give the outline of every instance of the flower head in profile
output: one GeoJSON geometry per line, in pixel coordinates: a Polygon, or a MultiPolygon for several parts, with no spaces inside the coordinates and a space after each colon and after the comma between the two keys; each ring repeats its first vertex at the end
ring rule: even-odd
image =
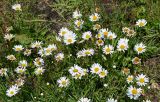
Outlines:
{"type": "Polygon", "coordinates": [[[9,97],[11,97],[15,95],[19,92],[20,88],[16,85],[13,85],[6,91],[6,95],[9,97]]]}
{"type": "Polygon", "coordinates": [[[19,52],[23,50],[24,49],[22,45],[15,45],[13,49],[14,50],[17,52],[19,52]]]}
{"type": "Polygon", "coordinates": [[[18,74],[23,74],[26,70],[26,68],[18,67],[15,69],[15,72],[18,74]]]}
{"type": "Polygon", "coordinates": [[[136,77],[137,83],[139,86],[145,86],[149,81],[149,79],[145,76],[147,75],[140,74],[136,77]]]}
{"type": "Polygon", "coordinates": [[[60,88],[61,87],[67,87],[68,86],[70,82],[68,78],[64,77],[60,77],[57,81],[57,82],[60,88]]]}
{"type": "Polygon", "coordinates": [[[42,42],[40,41],[36,41],[31,44],[31,48],[41,48],[42,42]]]}
{"type": "Polygon", "coordinates": [[[146,51],[146,47],[143,43],[139,43],[135,45],[134,50],[139,54],[144,53],[146,51]]]}
{"type": "Polygon", "coordinates": [[[137,100],[140,95],[141,95],[142,91],[142,89],[140,88],[138,88],[131,86],[129,88],[128,86],[127,93],[128,97],[131,99],[137,100]]]}
{"type": "Polygon", "coordinates": [[[122,30],[123,33],[126,33],[131,29],[127,27],[123,27],[122,30]]]}
{"type": "Polygon", "coordinates": [[[94,49],[83,49],[82,51],[82,55],[85,56],[92,56],[94,53],[94,49]]]}
{"type": "Polygon", "coordinates": [[[20,4],[14,4],[13,6],[12,4],[12,9],[16,11],[22,11],[21,6],[20,4]]]}
{"type": "Polygon", "coordinates": [[[82,17],[82,13],[81,15],[80,11],[76,10],[74,11],[72,16],[74,17],[72,18],[78,19],[82,17]]]}
{"type": "Polygon", "coordinates": [[[90,21],[95,22],[95,21],[99,21],[100,17],[101,16],[97,13],[92,14],[89,18],[90,18],[90,21]]]}
{"type": "Polygon", "coordinates": [[[148,22],[144,19],[139,19],[136,23],[137,26],[142,27],[146,25],[147,23],[148,22]]]}
{"type": "Polygon", "coordinates": [[[91,99],[86,98],[83,97],[81,98],[76,102],[91,102],[91,99]]]}

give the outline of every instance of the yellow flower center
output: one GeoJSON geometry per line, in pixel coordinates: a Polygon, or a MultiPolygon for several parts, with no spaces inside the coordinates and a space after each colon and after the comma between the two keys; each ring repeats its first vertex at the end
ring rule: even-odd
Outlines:
{"type": "Polygon", "coordinates": [[[125,48],[125,45],[120,45],[120,48],[123,49],[125,48]]]}
{"type": "Polygon", "coordinates": [[[106,74],[103,70],[100,74],[101,76],[105,76],[106,74]]]}
{"type": "Polygon", "coordinates": [[[141,22],[140,21],[139,26],[143,27],[141,26],[144,26],[144,24],[145,23],[141,22]]]}
{"type": "Polygon", "coordinates": [[[72,39],[70,39],[66,40],[70,43],[72,43],[72,39]]]}
{"type": "Polygon", "coordinates": [[[10,91],[10,94],[13,95],[14,93],[14,91],[10,91]]]}
{"type": "Polygon", "coordinates": [[[90,37],[90,35],[87,34],[86,37],[88,40],[90,37]]]}
{"type": "Polygon", "coordinates": [[[128,77],[128,81],[132,81],[134,79],[132,77],[128,77]]]}
{"type": "Polygon", "coordinates": [[[137,89],[133,88],[132,90],[132,94],[135,95],[138,93],[137,89]]]}
{"type": "Polygon", "coordinates": [[[63,82],[62,80],[62,85],[66,85],[67,82],[64,80],[63,82]]]}
{"type": "Polygon", "coordinates": [[[106,30],[103,34],[105,35],[103,36],[107,36],[108,34],[108,32],[106,30]]]}
{"type": "Polygon", "coordinates": [[[87,51],[84,53],[87,55],[91,54],[91,52],[87,51]]]}
{"type": "Polygon", "coordinates": [[[98,17],[97,16],[93,16],[93,20],[96,21],[98,17]]]}
{"type": "Polygon", "coordinates": [[[140,46],[138,49],[138,52],[142,52],[143,50],[142,46],[141,48],[140,46]]]}
{"type": "Polygon", "coordinates": [[[109,36],[109,39],[113,39],[113,36],[109,36]]]}
{"type": "Polygon", "coordinates": [[[78,72],[78,69],[74,69],[73,72],[76,72],[74,73],[78,72]]]}
{"type": "Polygon", "coordinates": [[[81,24],[81,22],[79,20],[77,23],[78,28],[81,24]]]}
{"type": "Polygon", "coordinates": [[[93,70],[96,72],[100,71],[99,70],[99,68],[97,67],[93,70]]]}
{"type": "Polygon", "coordinates": [[[112,50],[110,48],[106,48],[106,52],[110,52],[112,50]]]}
{"type": "Polygon", "coordinates": [[[38,73],[42,73],[42,70],[38,70],[38,73]]]}
{"type": "Polygon", "coordinates": [[[62,32],[63,37],[66,33],[66,31],[62,31],[62,32]]]}
{"type": "Polygon", "coordinates": [[[139,81],[140,83],[144,83],[145,82],[144,78],[140,78],[139,81]]]}
{"type": "Polygon", "coordinates": [[[16,48],[16,51],[20,51],[22,49],[20,48],[16,48]]]}

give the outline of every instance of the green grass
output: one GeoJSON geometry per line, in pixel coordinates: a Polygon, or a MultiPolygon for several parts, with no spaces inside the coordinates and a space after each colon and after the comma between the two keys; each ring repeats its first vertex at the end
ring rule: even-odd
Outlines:
{"type": "MultiPolygon", "coordinates": [[[[25,46],[25,47],[29,46],[32,41],[39,40],[45,42],[44,47],[51,43],[56,43],[58,47],[67,53],[70,53],[71,49],[76,47],[65,48],[61,45],[55,41],[55,36],[59,29],[63,26],[69,26],[72,19],[72,12],[76,9],[81,10],[84,19],[94,12],[96,7],[100,9],[99,13],[102,15],[102,19],[100,23],[104,26],[101,27],[108,28],[114,32],[118,35],[122,35],[122,27],[126,27],[125,26],[133,28],[137,33],[136,37],[132,39],[134,43],[143,41],[147,46],[147,52],[142,56],[143,62],[153,56],[157,56],[160,51],[160,18],[160,2],[157,0],[103,0],[55,0],[55,2],[44,0],[3,0],[0,2],[3,6],[2,11],[3,16],[0,16],[0,26],[1,24],[0,33],[0,53],[0,67],[12,68],[17,66],[17,63],[14,63],[13,65],[6,60],[5,56],[11,53],[16,54],[10,49],[16,44],[21,44],[25,46]],[[12,42],[9,47],[5,41],[4,42],[3,35],[6,33],[5,28],[8,26],[12,26],[13,30],[9,33],[16,34],[15,42],[12,42]],[[140,29],[134,26],[135,22],[141,18],[147,19],[147,27],[140,29]],[[11,5],[16,3],[21,3],[23,12],[16,13],[11,9],[11,5]]],[[[84,60],[87,62],[81,63],[82,62],[71,58],[66,58],[64,63],[58,63],[58,64],[53,61],[53,55],[48,59],[46,59],[47,66],[47,70],[43,76],[37,77],[33,75],[33,68],[29,69],[31,72],[28,71],[26,81],[24,85],[16,96],[10,98],[5,95],[8,85],[12,84],[17,76],[10,74],[9,78],[0,77],[0,101],[5,102],[38,102],[36,101],[45,102],[77,102],[77,100],[83,96],[90,98],[95,102],[106,102],[107,98],[111,97],[119,99],[119,102],[137,102],[139,101],[130,100],[126,95],[126,88],[128,87],[125,81],[125,76],[120,73],[121,70],[118,70],[110,68],[109,70],[113,75],[111,74],[107,76],[106,80],[99,80],[99,78],[92,75],[85,76],[82,80],[74,80],[68,73],[68,66],[72,66],[73,62],[77,61],[77,63],[85,68],[91,65],[90,59],[84,60]],[[68,87],[63,89],[58,88],[56,80],[63,75],[68,75],[72,84],[68,87]],[[107,82],[108,86],[106,88],[102,85],[107,82]],[[51,85],[45,85],[48,81],[51,85]],[[39,95],[43,92],[43,96],[39,95]]],[[[158,73],[152,74],[157,71],[158,71],[160,67],[158,66],[151,71],[145,72],[150,78],[158,83],[159,77],[158,73]]],[[[123,59],[124,63],[120,61],[115,63],[118,65],[124,65],[124,67],[127,67],[126,62],[132,57],[128,56],[128,57],[123,59]]],[[[97,56],[97,61],[105,65],[105,61],[97,56]]],[[[147,93],[154,94],[159,92],[154,89],[147,93]]],[[[19,55],[16,56],[20,59],[24,59],[26,57],[19,55]]],[[[27,59],[31,62],[34,57],[34,55],[27,59]]],[[[144,97],[146,100],[150,94],[144,97]]],[[[137,71],[139,72],[143,71],[143,69],[137,71]]],[[[84,47],[83,43],[80,47],[84,47]]],[[[150,99],[154,99],[154,97],[150,97],[150,99]]],[[[122,59],[124,55],[120,56],[122,59]]]]}

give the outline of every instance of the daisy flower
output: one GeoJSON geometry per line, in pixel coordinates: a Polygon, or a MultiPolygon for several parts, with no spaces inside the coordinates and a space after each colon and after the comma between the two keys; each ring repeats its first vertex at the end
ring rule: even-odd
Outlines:
{"type": "Polygon", "coordinates": [[[99,74],[98,74],[100,78],[104,78],[106,75],[107,77],[108,71],[103,69],[102,70],[99,74]]]}
{"type": "Polygon", "coordinates": [[[139,54],[140,54],[146,51],[146,46],[142,43],[138,43],[140,44],[136,44],[134,48],[135,51],[139,54]]]}
{"type": "Polygon", "coordinates": [[[19,91],[20,90],[17,85],[13,85],[6,91],[6,95],[9,97],[11,97],[17,94],[19,91]]]}
{"type": "Polygon", "coordinates": [[[83,50],[82,51],[83,55],[86,56],[92,56],[94,53],[94,49],[85,49],[83,50]]]}
{"type": "Polygon", "coordinates": [[[31,50],[30,49],[26,49],[24,52],[24,55],[29,56],[31,55],[31,50]]]}
{"type": "Polygon", "coordinates": [[[131,37],[136,35],[136,32],[133,30],[128,30],[127,35],[125,36],[131,37]]]}
{"type": "Polygon", "coordinates": [[[117,50],[120,51],[124,51],[128,49],[128,42],[129,40],[125,38],[120,38],[119,42],[118,40],[117,50]]]}
{"type": "Polygon", "coordinates": [[[91,66],[90,70],[91,68],[91,73],[96,74],[100,74],[98,73],[102,72],[102,66],[100,64],[96,63],[95,63],[91,66]]]}
{"type": "Polygon", "coordinates": [[[84,22],[83,20],[76,20],[75,19],[74,24],[77,26],[75,27],[82,28],[82,26],[84,22]]]}
{"type": "Polygon", "coordinates": [[[148,100],[143,100],[143,102],[151,102],[151,101],[147,99],[148,100]]]}
{"type": "Polygon", "coordinates": [[[69,69],[69,73],[73,76],[75,76],[77,74],[81,73],[82,69],[82,68],[77,65],[75,65],[69,69]]]}
{"type": "Polygon", "coordinates": [[[57,46],[55,44],[52,44],[48,45],[48,48],[52,49],[50,50],[52,51],[56,51],[57,50],[57,46]]]}
{"type": "Polygon", "coordinates": [[[73,15],[73,18],[77,19],[82,17],[82,13],[81,15],[80,11],[76,10],[74,11],[72,17],[73,15]]]}
{"type": "Polygon", "coordinates": [[[107,38],[109,33],[108,29],[105,29],[103,28],[99,30],[99,33],[102,34],[103,37],[107,38]]]}
{"type": "Polygon", "coordinates": [[[139,86],[145,86],[149,81],[149,79],[145,76],[147,75],[140,74],[136,77],[137,83],[139,86]]]}
{"type": "Polygon", "coordinates": [[[108,39],[110,39],[111,40],[116,38],[117,36],[115,33],[111,32],[109,32],[108,35],[108,39]]]}
{"type": "Polygon", "coordinates": [[[56,55],[55,56],[56,61],[60,61],[64,59],[64,54],[63,53],[59,53],[56,55]]]}
{"type": "Polygon", "coordinates": [[[57,81],[57,82],[60,88],[61,87],[67,87],[68,86],[70,82],[68,78],[64,77],[60,77],[57,81]]]}
{"type": "Polygon", "coordinates": [[[34,63],[35,66],[39,67],[44,65],[44,60],[42,58],[38,57],[39,58],[35,58],[34,63]]]}
{"type": "Polygon", "coordinates": [[[99,32],[95,37],[99,39],[103,38],[104,37],[102,33],[99,32]]]}
{"type": "Polygon", "coordinates": [[[15,72],[19,74],[23,74],[26,70],[26,68],[18,67],[15,69],[15,72]]]}
{"type": "Polygon", "coordinates": [[[44,55],[47,56],[48,56],[52,54],[52,52],[51,48],[47,47],[48,48],[44,48],[44,55]]]}
{"type": "Polygon", "coordinates": [[[89,18],[90,18],[90,21],[95,22],[95,21],[99,21],[100,17],[101,16],[97,13],[92,14],[89,18]]]}
{"type": "Polygon", "coordinates": [[[36,68],[34,73],[37,75],[42,75],[44,73],[45,69],[43,67],[40,67],[36,68]]]}
{"type": "Polygon", "coordinates": [[[0,71],[0,76],[6,76],[7,74],[7,69],[5,68],[1,68],[0,71]]]}
{"type": "Polygon", "coordinates": [[[127,93],[127,94],[130,99],[134,99],[134,100],[138,99],[138,98],[141,94],[142,93],[142,89],[140,88],[138,88],[131,86],[129,88],[128,86],[127,93]]]}
{"type": "Polygon", "coordinates": [[[83,51],[84,50],[80,51],[76,54],[77,56],[77,58],[84,57],[85,56],[83,52],[83,51]]]}
{"type": "Polygon", "coordinates": [[[102,26],[98,24],[94,24],[96,25],[93,25],[93,30],[99,30],[101,27],[102,26]]]}
{"type": "Polygon", "coordinates": [[[14,4],[13,6],[12,4],[12,9],[16,11],[22,11],[21,6],[20,4],[14,4]]]}
{"type": "Polygon", "coordinates": [[[114,51],[114,47],[111,45],[105,45],[103,48],[103,53],[107,55],[108,54],[112,54],[114,51]]]}
{"type": "Polygon", "coordinates": [[[117,100],[112,98],[109,98],[109,100],[108,98],[106,102],[117,102],[117,100]]]}
{"type": "Polygon", "coordinates": [[[62,27],[59,32],[59,34],[58,32],[59,36],[61,36],[62,37],[70,32],[68,29],[69,28],[63,27],[62,27]]]}
{"type": "Polygon", "coordinates": [[[127,33],[130,29],[127,27],[123,27],[122,30],[123,33],[127,33]]]}
{"type": "Polygon", "coordinates": [[[136,23],[137,26],[142,27],[146,25],[147,23],[148,22],[144,19],[139,19],[136,23]]]}
{"type": "Polygon", "coordinates": [[[76,40],[76,34],[72,32],[70,34],[66,34],[64,37],[64,42],[66,45],[73,44],[76,40]]]}
{"type": "Polygon", "coordinates": [[[127,78],[127,83],[132,83],[134,78],[133,75],[129,75],[127,78]]]}
{"type": "Polygon", "coordinates": [[[19,62],[18,65],[23,68],[26,68],[27,66],[27,61],[25,60],[23,60],[19,62]]]}
{"type": "Polygon", "coordinates": [[[128,68],[123,68],[122,71],[123,74],[128,75],[130,73],[130,69],[128,68]]]}
{"type": "Polygon", "coordinates": [[[13,49],[14,50],[18,52],[22,51],[24,49],[22,45],[15,45],[13,49]]]}
{"type": "Polygon", "coordinates": [[[134,57],[132,60],[133,65],[134,64],[137,64],[141,63],[141,59],[137,57],[134,57]]]}
{"type": "Polygon", "coordinates": [[[45,54],[45,52],[43,48],[41,48],[38,52],[38,53],[42,58],[45,54]]]}
{"type": "Polygon", "coordinates": [[[7,58],[7,60],[14,61],[16,60],[16,57],[13,55],[9,55],[5,58],[7,58]]]}
{"type": "Polygon", "coordinates": [[[99,46],[103,46],[104,45],[104,41],[102,39],[98,39],[96,42],[97,45],[99,46]]]}
{"type": "Polygon", "coordinates": [[[6,34],[4,37],[5,40],[11,41],[15,36],[12,34],[6,34]]]}
{"type": "Polygon", "coordinates": [[[91,32],[89,31],[85,32],[84,32],[82,36],[83,39],[85,40],[89,40],[92,36],[91,32]]]}
{"type": "Polygon", "coordinates": [[[41,48],[42,42],[40,41],[35,41],[37,42],[33,42],[31,45],[31,48],[41,48]]]}
{"type": "Polygon", "coordinates": [[[91,102],[91,100],[87,98],[81,97],[83,98],[81,98],[76,102],[91,102]]]}

